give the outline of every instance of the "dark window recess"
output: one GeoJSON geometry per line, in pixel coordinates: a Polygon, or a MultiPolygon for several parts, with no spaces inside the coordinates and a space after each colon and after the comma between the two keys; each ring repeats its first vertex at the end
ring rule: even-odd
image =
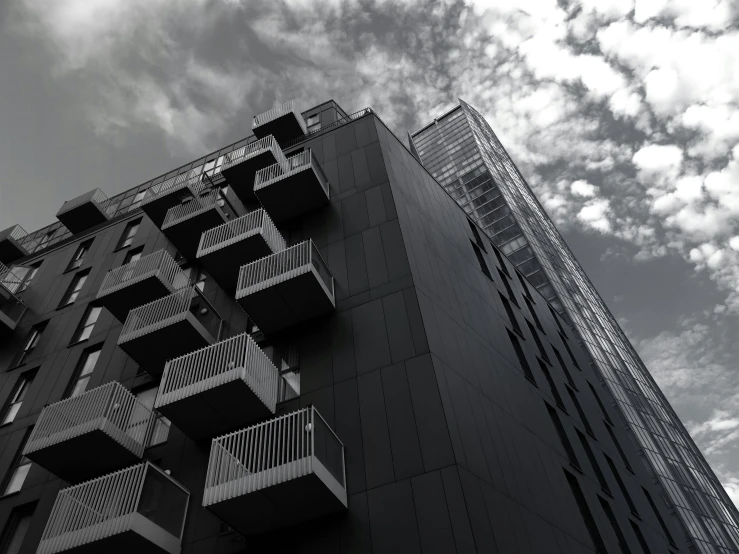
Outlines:
{"type": "Polygon", "coordinates": [[[501,270],[506,276],[510,277],[510,274],[505,263],[502,256],[497,248],[493,247],[492,248],[496,257],[501,270]]]}
{"type": "Polygon", "coordinates": [[[577,436],[584,450],[601,488],[610,495],[612,494],[609,486],[586,436],[576,429],[577,436]]]}
{"type": "Polygon", "coordinates": [[[541,370],[545,377],[556,403],[562,410],[567,411],[565,407],[562,399],[554,381],[548,368],[541,360],[537,360],[539,364],[541,370]]]}
{"type": "MultiPolygon", "coordinates": [[[[524,292],[524,297],[534,303],[534,299],[531,295],[530,290],[527,283],[525,278],[517,271],[515,271],[517,277],[519,281],[524,292]]],[[[538,326],[541,326],[535,315],[534,317],[538,326]]]]}
{"type": "Polygon", "coordinates": [[[481,270],[485,275],[487,277],[492,280],[492,277],[488,268],[486,262],[480,249],[474,242],[470,241],[472,247],[476,256],[479,265],[481,270]]]}
{"type": "Polygon", "coordinates": [[[593,543],[598,554],[606,554],[607,551],[594,519],[578,481],[576,476],[564,469],[565,475],[581,516],[593,543]]]}
{"type": "Polygon", "coordinates": [[[482,251],[486,251],[484,243],[475,224],[468,218],[468,223],[474,238],[474,241],[479,247],[482,251]]]}
{"type": "Polygon", "coordinates": [[[562,333],[560,333],[560,337],[565,348],[568,353],[568,354],[576,368],[581,369],[578,362],[568,344],[567,339],[562,333]]]}
{"type": "Polygon", "coordinates": [[[591,426],[588,420],[585,415],[584,411],[574,391],[568,387],[566,387],[569,396],[578,413],[580,419],[582,423],[585,428],[587,433],[594,437],[595,435],[591,426]]]}
{"type": "Polygon", "coordinates": [[[142,246],[128,250],[121,265],[125,265],[139,260],[142,255],[144,247],[142,246]]]}
{"type": "Polygon", "coordinates": [[[70,344],[73,344],[88,339],[91,335],[102,310],[102,307],[89,305],[78,327],[70,344]]]}
{"type": "Polygon", "coordinates": [[[637,509],[629,492],[616,467],[612,459],[605,453],[603,454],[617,484],[621,493],[630,509],[631,513],[637,517],[639,517],[637,509]]]}
{"type": "Polygon", "coordinates": [[[551,305],[548,305],[548,307],[552,316],[558,327],[560,333],[566,337],[567,335],[562,325],[559,317],[557,313],[551,305]]]}
{"type": "Polygon", "coordinates": [[[651,551],[641,531],[639,526],[635,521],[629,520],[633,531],[637,539],[644,554],[650,554],[651,551]]]}
{"type": "Polygon", "coordinates": [[[517,306],[519,306],[519,304],[510,285],[509,281],[507,276],[502,272],[498,270],[500,278],[504,285],[509,299],[517,306]]]}
{"type": "Polygon", "coordinates": [[[519,324],[510,304],[506,298],[500,292],[499,294],[500,298],[514,331],[518,333],[519,335],[523,335],[519,324]]]}
{"type": "Polygon", "coordinates": [[[657,519],[664,534],[667,538],[669,542],[673,547],[677,547],[671,534],[665,522],[657,508],[651,496],[647,490],[643,486],[642,488],[643,492],[654,514],[657,519]]]}
{"type": "Polygon", "coordinates": [[[507,330],[509,338],[512,344],[522,370],[523,370],[525,377],[535,385],[536,385],[536,382],[525,355],[521,348],[520,343],[518,339],[514,334],[507,330]]]}
{"type": "Polygon", "coordinates": [[[79,245],[67,268],[67,271],[80,268],[82,264],[93,243],[94,239],[90,239],[79,244],[79,245]]]}
{"type": "Polygon", "coordinates": [[[546,407],[561,443],[567,455],[569,462],[580,470],[580,466],[573,448],[571,444],[557,412],[554,408],[547,403],[545,403],[546,407]]]}
{"type": "Polygon", "coordinates": [[[545,349],[543,344],[536,330],[532,324],[527,321],[527,325],[531,334],[533,337],[539,351],[540,355],[546,362],[550,362],[549,356],[545,349]]]}
{"type": "Polygon", "coordinates": [[[74,276],[59,306],[63,307],[74,303],[78,297],[85,283],[90,272],[90,269],[79,272],[74,276]]]}
{"type": "Polygon", "coordinates": [[[22,442],[17,452],[2,484],[2,496],[12,494],[20,491],[29,472],[32,462],[22,454],[28,440],[33,429],[33,426],[29,426],[26,431],[22,442]]]}
{"type": "Polygon", "coordinates": [[[545,333],[537,314],[533,306],[531,301],[528,296],[524,296],[524,300],[531,316],[534,321],[537,328],[543,333],[545,333]]]}
{"type": "Polygon", "coordinates": [[[633,473],[632,467],[615,434],[610,426],[605,426],[625,466],[629,471],[633,473]]]}
{"type": "Polygon", "coordinates": [[[588,385],[593,395],[603,414],[605,420],[608,424],[613,425],[613,423],[608,413],[597,392],[593,386],[589,381],[588,385]]]}
{"type": "Polygon", "coordinates": [[[31,330],[24,344],[23,350],[17,354],[16,359],[12,365],[15,366],[21,365],[27,361],[38,344],[42,334],[48,322],[48,321],[35,325],[31,330]]]}
{"type": "Polygon", "coordinates": [[[0,425],[6,425],[14,421],[21,407],[25,397],[36,375],[36,370],[31,370],[20,375],[6,404],[2,412],[2,417],[0,421],[0,425]]]}
{"type": "Polygon", "coordinates": [[[578,390],[578,388],[572,377],[572,376],[563,359],[560,354],[559,350],[550,343],[550,347],[551,347],[554,353],[559,365],[562,369],[570,386],[575,390],[578,390]]]}
{"type": "Polygon", "coordinates": [[[598,496],[599,501],[604,512],[618,540],[620,551],[624,554],[631,554],[629,547],[610,505],[604,498],[598,496]]]}
{"type": "Polygon", "coordinates": [[[69,384],[65,398],[75,397],[80,395],[86,391],[90,378],[94,370],[103,345],[99,345],[83,352],[78,362],[73,378],[69,384]]]}
{"type": "Polygon", "coordinates": [[[116,248],[117,249],[125,248],[131,245],[135,236],[138,231],[142,218],[139,218],[132,221],[128,222],[123,232],[116,248]]]}
{"type": "Polygon", "coordinates": [[[0,537],[0,551],[4,554],[18,554],[20,550],[31,523],[36,504],[34,503],[16,507],[11,512],[1,536],[0,537]]]}

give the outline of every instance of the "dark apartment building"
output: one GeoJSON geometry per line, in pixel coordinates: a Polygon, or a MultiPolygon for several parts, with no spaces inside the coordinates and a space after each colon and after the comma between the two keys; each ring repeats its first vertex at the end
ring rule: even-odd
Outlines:
{"type": "Polygon", "coordinates": [[[572,325],[498,248],[475,218],[468,215],[370,108],[349,115],[331,101],[299,113],[290,102],[254,118],[252,136],[109,199],[99,189],[64,203],[54,224],[31,234],[12,226],[0,235],[0,553],[335,553],[691,553],[687,534],[629,435],[614,399],[572,325]]]}
{"type": "Polygon", "coordinates": [[[572,338],[587,351],[587,361],[615,398],[620,417],[649,472],[658,483],[671,509],[678,517],[693,551],[701,553],[739,552],[739,513],[647,369],[487,122],[477,110],[461,100],[458,105],[408,137],[411,149],[446,191],[540,293],[572,328],[572,338]]]}

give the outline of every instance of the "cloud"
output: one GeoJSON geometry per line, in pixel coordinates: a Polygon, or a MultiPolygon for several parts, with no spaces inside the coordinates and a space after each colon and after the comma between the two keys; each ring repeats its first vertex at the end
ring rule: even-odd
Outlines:
{"type": "Polygon", "coordinates": [[[594,229],[603,233],[607,233],[611,231],[611,224],[608,218],[610,210],[610,204],[608,200],[603,198],[588,201],[577,214],[577,218],[586,225],[594,229]]]}
{"type": "Polygon", "coordinates": [[[598,188],[584,180],[579,180],[573,182],[570,187],[571,192],[577,196],[586,197],[591,197],[595,196],[598,188]]]}

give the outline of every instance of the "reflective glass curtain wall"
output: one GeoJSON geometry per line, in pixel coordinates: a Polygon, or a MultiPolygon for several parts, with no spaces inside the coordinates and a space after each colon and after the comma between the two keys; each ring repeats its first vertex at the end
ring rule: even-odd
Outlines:
{"type": "Polygon", "coordinates": [[[739,552],[739,513],[637,354],[488,124],[475,109],[460,100],[461,104],[410,136],[411,147],[429,171],[552,305],[578,332],[602,377],[613,394],[651,469],[663,487],[668,504],[672,505],[699,552],[739,552]]]}

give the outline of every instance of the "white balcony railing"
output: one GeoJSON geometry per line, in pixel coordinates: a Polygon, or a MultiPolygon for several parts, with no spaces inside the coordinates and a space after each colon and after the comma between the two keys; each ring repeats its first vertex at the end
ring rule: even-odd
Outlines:
{"type": "Polygon", "coordinates": [[[207,210],[212,208],[217,205],[223,205],[224,202],[221,197],[221,193],[219,189],[215,189],[205,192],[200,192],[189,200],[181,203],[169,209],[162,224],[161,229],[164,230],[177,224],[192,218],[207,210]]]}
{"type": "Polygon", "coordinates": [[[243,216],[211,229],[202,234],[197,256],[204,256],[214,251],[236,243],[257,234],[261,234],[269,247],[274,252],[286,249],[286,243],[269,216],[265,210],[258,209],[243,216]]]}
{"type": "Polygon", "coordinates": [[[313,267],[330,297],[334,299],[334,282],[333,278],[315,246],[310,239],[296,245],[242,266],[240,270],[237,288],[237,296],[242,297],[260,291],[308,272],[313,267]]]}
{"type": "Polygon", "coordinates": [[[160,552],[179,553],[182,533],[190,493],[151,463],[146,462],[61,490],[57,497],[43,533],[37,554],[52,554],[78,548],[96,542],[101,548],[94,551],[103,551],[120,538],[115,536],[132,531],[149,540],[157,548],[137,550],[141,552],[160,552]]]}
{"type": "Polygon", "coordinates": [[[16,293],[22,282],[22,281],[12,270],[0,262],[0,285],[4,286],[10,293],[16,293]]]}
{"type": "Polygon", "coordinates": [[[240,148],[226,155],[223,163],[221,167],[221,172],[268,151],[270,151],[274,157],[278,162],[284,162],[286,159],[279,145],[272,135],[265,137],[240,148]]]}
{"type": "Polygon", "coordinates": [[[319,465],[328,472],[335,482],[343,502],[346,503],[345,482],[344,451],[343,444],[315,408],[311,406],[215,439],[212,442],[203,498],[204,507],[257,491],[313,473],[319,465]]]}
{"type": "MultiPolygon", "coordinates": [[[[132,452],[138,457],[142,456],[153,418],[152,412],[137,400],[135,396],[118,382],[111,382],[74,397],[60,401],[45,407],[41,413],[24,449],[24,456],[45,448],[96,430],[103,429],[114,440],[132,452]]],[[[95,455],[95,453],[87,453],[83,455],[95,455]]]]}
{"type": "Polygon", "coordinates": [[[313,155],[311,150],[309,149],[298,153],[288,158],[283,162],[279,162],[258,171],[255,176],[254,187],[255,192],[290,176],[295,175],[312,167],[316,173],[319,183],[327,195],[329,195],[329,183],[320,165],[313,155]]]}
{"type": "Polygon", "coordinates": [[[302,130],[303,134],[307,134],[307,129],[301,114],[296,110],[294,100],[291,100],[283,104],[254,117],[252,126],[252,130],[258,127],[291,113],[295,116],[302,130]]]}
{"type": "Polygon", "coordinates": [[[155,405],[156,408],[196,395],[236,379],[243,380],[264,405],[274,414],[276,405],[279,383],[279,373],[277,368],[248,334],[245,333],[169,361],[165,368],[155,405]]]}
{"type": "Polygon", "coordinates": [[[143,206],[159,198],[175,193],[180,190],[192,186],[197,186],[201,184],[202,179],[201,175],[191,171],[179,174],[166,180],[160,184],[154,185],[148,189],[141,205],[143,206]]]}
{"type": "Polygon", "coordinates": [[[189,280],[186,274],[182,271],[177,263],[166,250],[160,250],[137,260],[113,269],[107,273],[97,295],[97,299],[125,288],[130,285],[144,280],[150,277],[156,277],[169,288],[172,292],[188,284],[189,280]]]}
{"type": "Polygon", "coordinates": [[[20,241],[29,234],[19,225],[15,225],[0,233],[0,241],[6,238],[10,238],[15,240],[20,241]]]}
{"type": "Polygon", "coordinates": [[[136,308],[130,312],[124,324],[118,343],[126,342],[166,327],[174,323],[185,320],[189,311],[192,299],[197,294],[193,288],[189,287],[178,290],[172,294],[136,308]]]}

